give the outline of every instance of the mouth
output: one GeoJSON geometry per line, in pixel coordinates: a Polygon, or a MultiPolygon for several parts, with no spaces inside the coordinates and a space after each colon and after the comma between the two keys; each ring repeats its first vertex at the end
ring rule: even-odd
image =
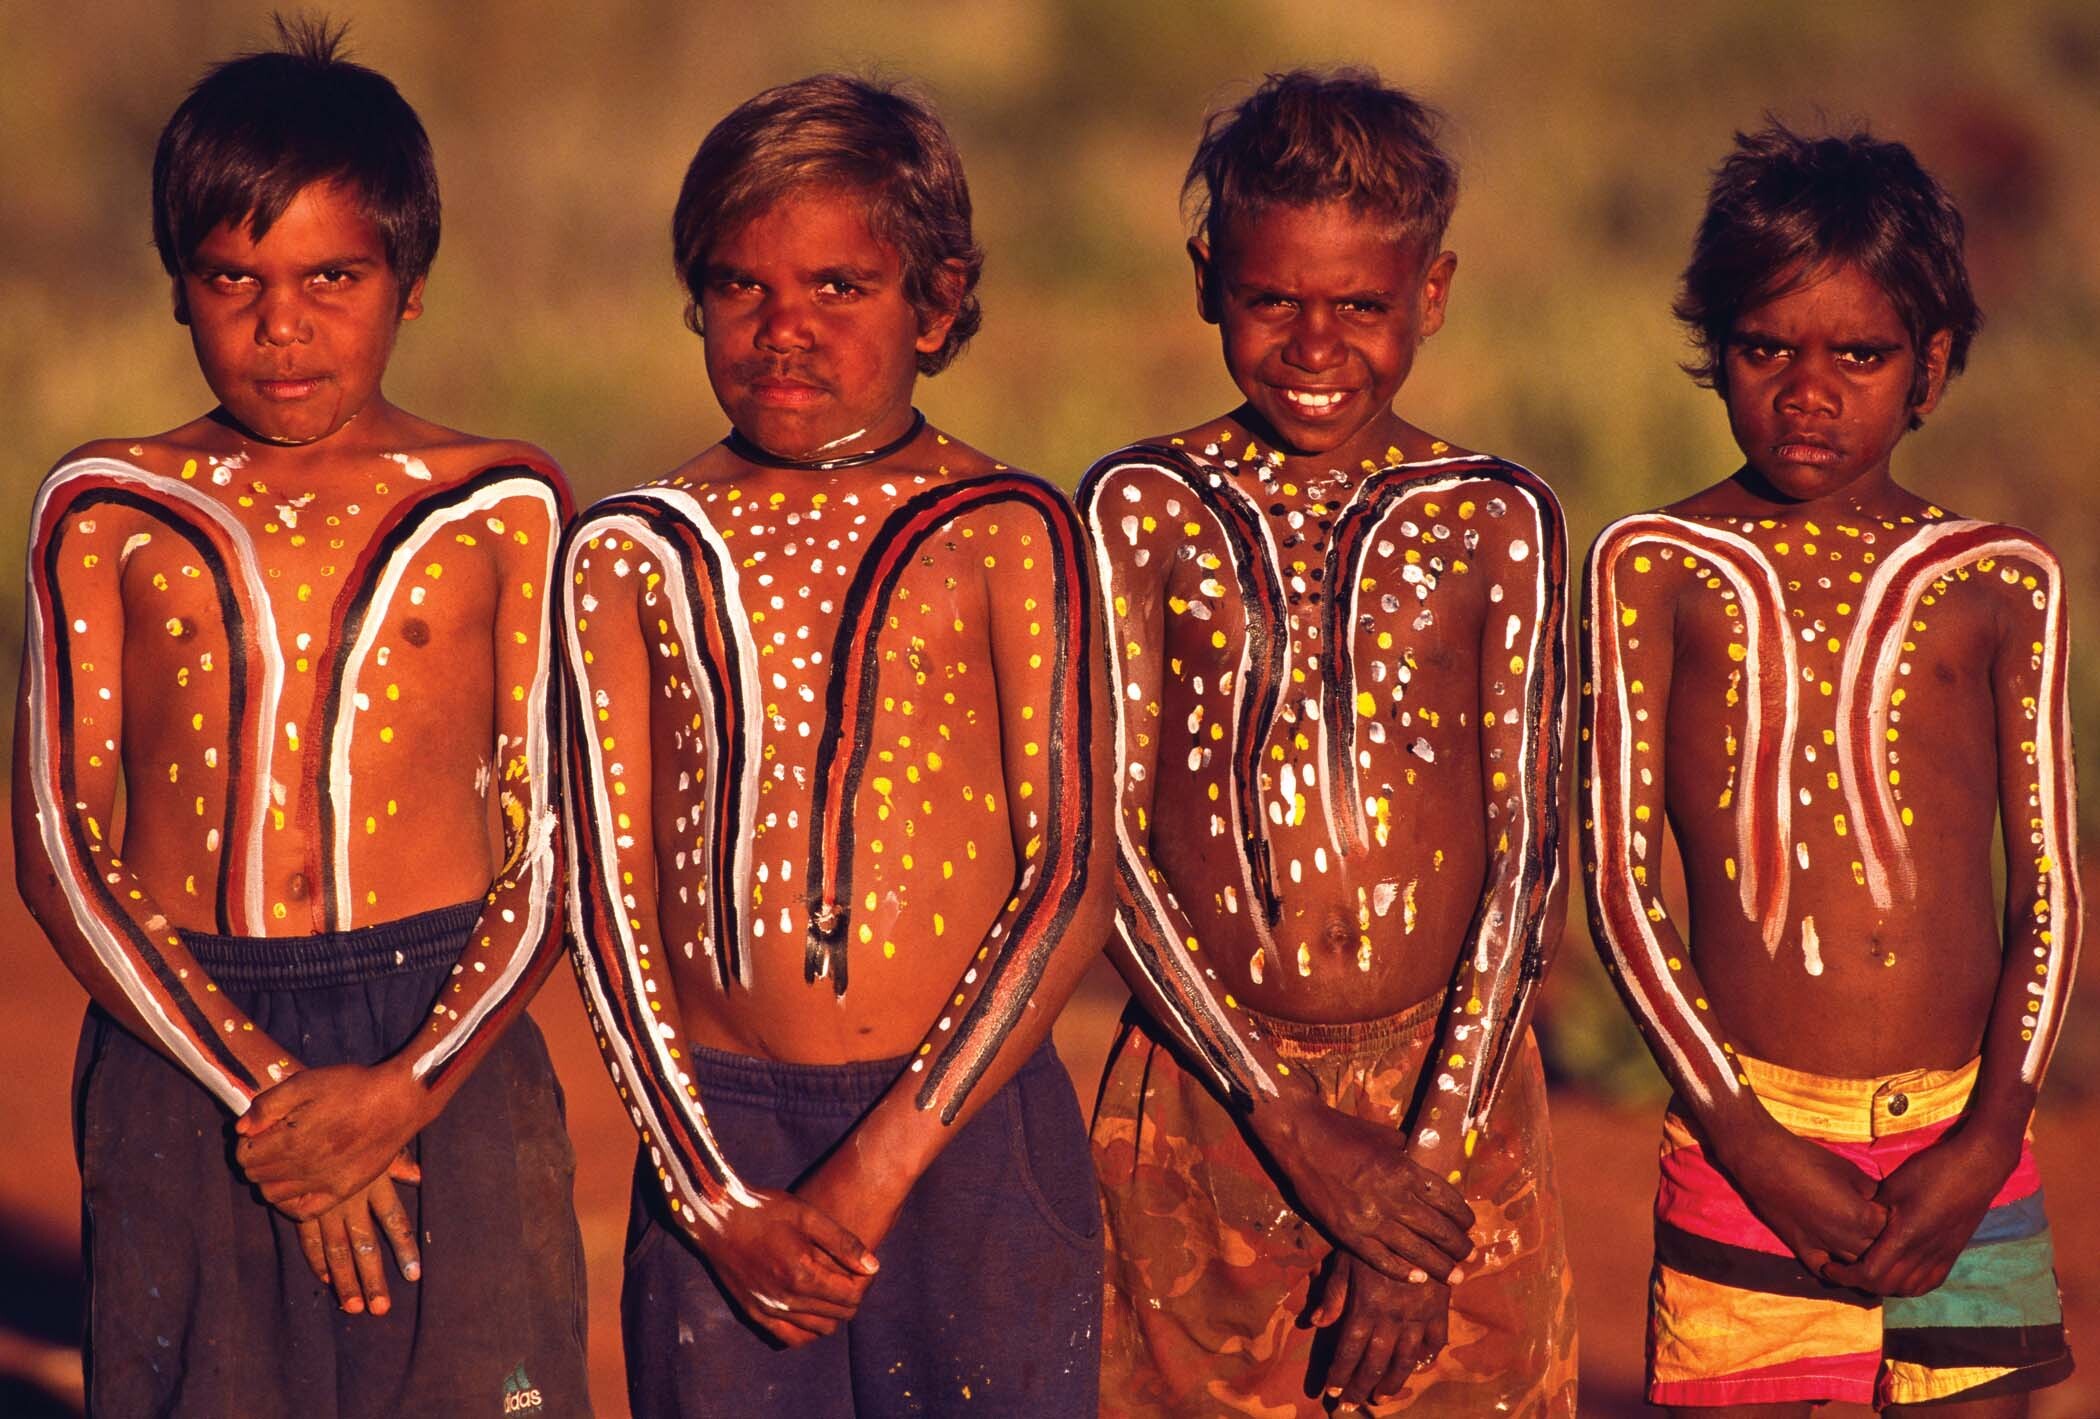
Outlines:
{"type": "Polygon", "coordinates": [[[1358,391],[1351,389],[1330,389],[1272,386],[1283,406],[1294,414],[1302,418],[1318,419],[1332,416],[1352,400],[1358,391]]]}
{"type": "Polygon", "coordinates": [[[312,375],[266,377],[254,381],[254,387],[264,398],[279,402],[294,402],[308,398],[316,392],[325,381],[326,376],[312,375]]]}
{"type": "Polygon", "coordinates": [[[804,408],[822,401],[829,394],[823,385],[810,381],[782,375],[763,375],[748,380],[746,386],[751,399],[762,406],[786,409],[804,408]]]}
{"type": "Polygon", "coordinates": [[[1786,433],[1774,442],[1773,451],[1776,457],[1786,462],[1814,466],[1826,466],[1840,461],[1842,451],[1821,435],[1786,433]]]}

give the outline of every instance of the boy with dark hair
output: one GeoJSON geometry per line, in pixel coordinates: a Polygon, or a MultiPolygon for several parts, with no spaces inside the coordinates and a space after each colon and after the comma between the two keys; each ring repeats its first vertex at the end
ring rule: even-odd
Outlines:
{"type": "Polygon", "coordinates": [[[1665,509],[1612,523],[1591,551],[1585,612],[1584,851],[1594,935],[1676,1096],[1666,1117],[1649,1338],[1649,1399],[1678,1413],[1794,1417],[1827,1400],[1870,1401],[1894,1414],[2025,1415],[2028,1393],[2070,1373],[2046,1219],[2027,1128],[2073,978],[2080,930],[2062,578],[2055,557],[2029,532],[1949,514],[1897,485],[1889,468],[1896,445],[1935,407],[1978,327],[1955,207],[1904,146],[1859,135],[1810,139],[1774,126],[1739,140],[1716,176],[1677,309],[1701,350],[1691,372],[1722,395],[1745,465],[1731,477],[1665,509]],[[1660,895],[1665,814],[1683,857],[1693,942],[1681,939],[1660,895]],[[1988,859],[1995,817],[2004,827],[2006,894],[1999,918],[1988,859]]]}
{"type": "Polygon", "coordinates": [[[584,993],[623,1099],[641,1132],[623,1308],[631,1401],[637,1415],[1086,1415],[1096,1402],[1101,1241],[1084,1128],[1048,1030],[1108,927],[1108,773],[1094,759],[1105,708],[1092,586],[1077,519],[1060,493],[929,428],[910,402],[917,377],[947,364],[976,323],[977,252],[959,158],[937,118],[910,94],[842,75],[821,75],[760,93],[711,130],[691,164],[672,225],[677,266],[730,434],[663,479],[595,505],[572,531],[564,552],[562,623],[571,692],[572,920],[584,993]]]}
{"type": "Polygon", "coordinates": [[[1090,472],[1079,494],[1112,610],[1123,886],[1119,961],[1137,997],[1108,1065],[1093,1130],[1111,1240],[1102,1385],[1107,1410],[1129,1415],[1316,1415],[1340,1403],[1439,1415],[1574,1413],[1573,1319],[1538,1061],[1526,1018],[1557,927],[1564,542],[1554,496],[1525,469],[1433,439],[1391,408],[1421,342],[1440,327],[1457,258],[1440,247],[1457,184],[1428,109],[1365,72],[1279,74],[1207,127],[1187,179],[1203,210],[1191,253],[1201,315],[1221,328],[1226,365],[1247,401],[1230,415],[1111,454],[1090,472]]]}
{"type": "Polygon", "coordinates": [[[48,475],[32,508],[28,619],[13,776],[18,887],[55,946],[92,995],[76,1080],[89,1290],[88,1396],[95,1415],[587,1414],[581,1265],[559,1091],[525,1006],[550,966],[559,922],[547,588],[568,496],[559,470],[536,448],[460,435],[392,407],[378,388],[401,320],[416,318],[438,234],[438,194],[427,139],[413,111],[384,77],[345,60],[323,26],[281,27],[282,48],[221,63],[203,78],[164,130],[154,168],[154,234],[216,408],[167,434],[85,444],[48,475]],[[390,1286],[381,1242],[408,1282],[390,1286]]]}

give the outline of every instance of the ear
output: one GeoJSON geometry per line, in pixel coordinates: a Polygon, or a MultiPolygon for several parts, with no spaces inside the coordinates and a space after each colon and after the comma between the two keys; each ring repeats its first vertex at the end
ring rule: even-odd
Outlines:
{"type": "Polygon", "coordinates": [[[418,318],[422,312],[422,300],[425,283],[425,277],[418,277],[403,293],[398,320],[409,321],[418,318]]]}
{"type": "Polygon", "coordinates": [[[1944,393],[1947,377],[1948,360],[1951,351],[1952,335],[1950,330],[1943,329],[1934,332],[1927,338],[1920,356],[1925,377],[1925,392],[1913,405],[1913,415],[1920,418],[1932,412],[1944,393]]]}
{"type": "Polygon", "coordinates": [[[1455,252],[1447,250],[1438,253],[1428,264],[1424,272],[1419,297],[1421,304],[1419,327],[1420,337],[1425,339],[1436,333],[1444,323],[1446,308],[1458,260],[1455,252]]]}
{"type": "Polygon", "coordinates": [[[1192,264],[1199,315],[1207,324],[1218,324],[1220,316],[1212,294],[1214,271],[1210,249],[1202,237],[1194,237],[1187,242],[1186,249],[1192,264]]]}
{"type": "Polygon", "coordinates": [[[962,260],[952,258],[938,263],[931,286],[939,307],[932,311],[922,311],[919,315],[919,332],[914,348],[921,354],[934,354],[944,344],[960,310],[968,268],[962,260]]]}
{"type": "Polygon", "coordinates": [[[173,318],[178,325],[189,326],[190,320],[184,289],[183,279],[179,276],[171,278],[171,297],[173,318]]]}

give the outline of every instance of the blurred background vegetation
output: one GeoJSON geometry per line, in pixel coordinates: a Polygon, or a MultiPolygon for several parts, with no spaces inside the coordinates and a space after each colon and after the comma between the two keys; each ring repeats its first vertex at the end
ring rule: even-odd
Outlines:
{"type": "MultiPolygon", "coordinates": [[[[336,3],[357,57],[392,76],[430,127],[444,184],[447,230],[422,321],[405,330],[388,387],[395,400],[450,424],[535,439],[564,462],[583,501],[662,470],[723,432],[668,263],[668,218],[685,162],[708,125],[758,88],[828,66],[910,77],[935,98],[968,162],[987,261],[984,330],[960,364],[921,390],[930,416],[992,452],[1069,485],[1094,456],[1138,434],[1194,422],[1235,400],[1190,294],[1177,185],[1205,109],[1238,97],[1263,71],[1298,64],[1367,63],[1445,109],[1465,188],[1449,242],[1462,256],[1451,315],[1400,398],[1413,421],[1536,468],[1562,491],[1577,554],[1607,516],[1670,499],[1728,471],[1734,455],[1718,403],[1677,371],[1687,349],[1667,310],[1710,171],[1737,130],[1771,113],[1797,125],[1862,123],[1910,143],[1955,193],[1970,222],[1970,265],[1988,320],[1968,374],[1899,460],[1899,475],[1946,505],[2039,528],[2065,558],[2085,646],[2075,676],[2079,738],[2100,744],[2100,666],[2085,619],[2100,602],[2100,525],[2093,494],[2100,309],[2100,10],[2079,0],[2020,5],[1886,4],[1315,4],[1229,0],[1181,6],[1058,0],[832,5],[391,3],[336,3]]],[[[206,63],[269,38],[268,10],[251,3],[57,5],[0,0],[0,308],[0,425],[20,492],[0,512],[0,545],[19,548],[32,480],[63,450],[90,435],[154,431],[207,404],[148,239],[148,173],[157,128],[206,63]]],[[[1561,1072],[1637,1092],[1654,1080],[1583,947],[1579,908],[1548,1021],[1550,1051],[1561,1072]]],[[[0,653],[9,671],[19,644],[19,579],[0,581],[0,653]]]]}
{"type": "MultiPolygon", "coordinates": [[[[1465,185],[1449,241],[1462,258],[1450,316],[1400,398],[1414,422],[1534,467],[1562,492],[1577,554],[1607,517],[1679,496],[1735,466],[1721,407],[1676,369],[1687,350],[1667,311],[1713,164],[1768,112],[1799,126],[1864,124],[1909,143],[1954,192],[1969,219],[1971,271],[1989,322],[1943,409],[1899,453],[1898,475],[1945,506],[2036,527],[2062,555],[2073,586],[2078,737],[2100,745],[2100,503],[2093,491],[2100,399],[2100,8],[2087,1],[1860,3],[1327,3],[1237,0],[1181,5],[1052,0],[843,4],[337,0],[355,56],[389,74],[421,112],[434,140],[446,199],[445,237],[422,320],[405,330],[387,387],[397,402],[449,424],[536,440],[565,463],[584,502],[665,469],[723,432],[669,265],[667,222],[684,165],[707,126],[758,88],[827,67],[911,77],[938,103],[966,156],[986,248],[985,329],[957,367],[921,388],[928,415],[984,448],[1069,486],[1094,456],[1131,438],[1222,412],[1235,398],[1190,292],[1177,187],[1204,113],[1274,68],[1366,62],[1444,109],[1465,185]]],[[[0,423],[14,495],[0,500],[0,673],[12,678],[21,628],[19,554],[35,479],[66,449],[93,435],[148,433],[183,421],[208,404],[149,240],[148,174],[157,129],[205,65],[270,40],[269,6],[256,0],[0,0],[0,423]]],[[[63,1046],[78,996],[26,921],[14,913],[10,987],[49,1030],[0,1014],[1,1135],[32,1140],[0,1214],[0,1253],[25,1281],[0,1287],[0,1413],[57,1413],[14,1401],[9,1375],[50,1369],[78,1391],[68,1332],[78,1274],[65,1234],[73,1181],[31,1175],[63,1158],[63,1046]],[[57,1347],[10,1353],[10,1333],[51,1336],[57,1347]]],[[[1660,1086],[1588,948],[1577,905],[1541,1025],[1558,1078],[1625,1098],[1660,1086]]],[[[604,1238],[600,1301],[617,1266],[625,1132],[603,1087],[571,1081],[572,1099],[605,1112],[614,1138],[604,1201],[578,1203],[604,1238]]],[[[2050,1080],[2053,1101],[2100,1077],[2100,1015],[2085,1001],[2050,1080]]],[[[1628,1281],[1622,1340],[1637,1339],[1638,1273],[1628,1281]]]]}

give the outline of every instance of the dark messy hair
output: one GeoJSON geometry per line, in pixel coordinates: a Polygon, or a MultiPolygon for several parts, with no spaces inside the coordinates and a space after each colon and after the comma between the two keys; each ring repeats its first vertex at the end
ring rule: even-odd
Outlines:
{"type": "Polygon", "coordinates": [[[1182,188],[1194,225],[1214,253],[1231,219],[1273,205],[1304,206],[1340,200],[1366,216],[1390,221],[1397,237],[1434,252],[1457,204],[1458,175],[1455,163],[1439,144],[1440,114],[1366,69],[1343,68],[1327,72],[1303,69],[1271,74],[1244,101],[1209,114],[1182,188]]]}
{"type": "Polygon", "coordinates": [[[317,182],[338,182],[357,193],[364,211],[380,232],[390,267],[404,291],[431,268],[440,237],[440,198],[430,142],[415,112],[385,76],[341,56],[345,28],[322,19],[275,17],[278,48],[243,55],[216,65],[197,83],[161,132],[153,168],[153,231],[161,261],[170,275],[180,277],[204,238],[221,223],[245,221],[252,236],[260,240],[301,190],[317,182]]]}
{"type": "Polygon", "coordinates": [[[1840,265],[1855,265],[1880,287],[1902,318],[1918,361],[1910,397],[1913,405],[1925,398],[1930,380],[1923,360],[1928,339],[1942,329],[1952,334],[1946,369],[1949,379],[1960,372],[1981,319],[1964,264],[1964,221],[1946,193],[1902,143],[1875,140],[1865,131],[1808,139],[1770,120],[1757,133],[1736,133],[1736,147],[1717,170],[1673,313],[1686,325],[1699,356],[1684,367],[1699,383],[1726,395],[1725,349],[1729,332],[1741,315],[1840,265]]]}
{"type": "Polygon", "coordinates": [[[948,133],[925,101],[891,83],[826,72],[768,89],[740,105],[709,131],[688,167],[672,222],[674,264],[687,297],[686,322],[697,334],[702,328],[698,305],[711,252],[722,237],[794,189],[813,186],[851,191],[864,197],[871,234],[897,251],[903,264],[903,292],[923,321],[953,313],[953,320],[941,348],[918,356],[918,370],[931,376],[947,366],[981,326],[982,314],[975,290],[984,260],[971,229],[971,203],[960,157],[948,133]]]}

